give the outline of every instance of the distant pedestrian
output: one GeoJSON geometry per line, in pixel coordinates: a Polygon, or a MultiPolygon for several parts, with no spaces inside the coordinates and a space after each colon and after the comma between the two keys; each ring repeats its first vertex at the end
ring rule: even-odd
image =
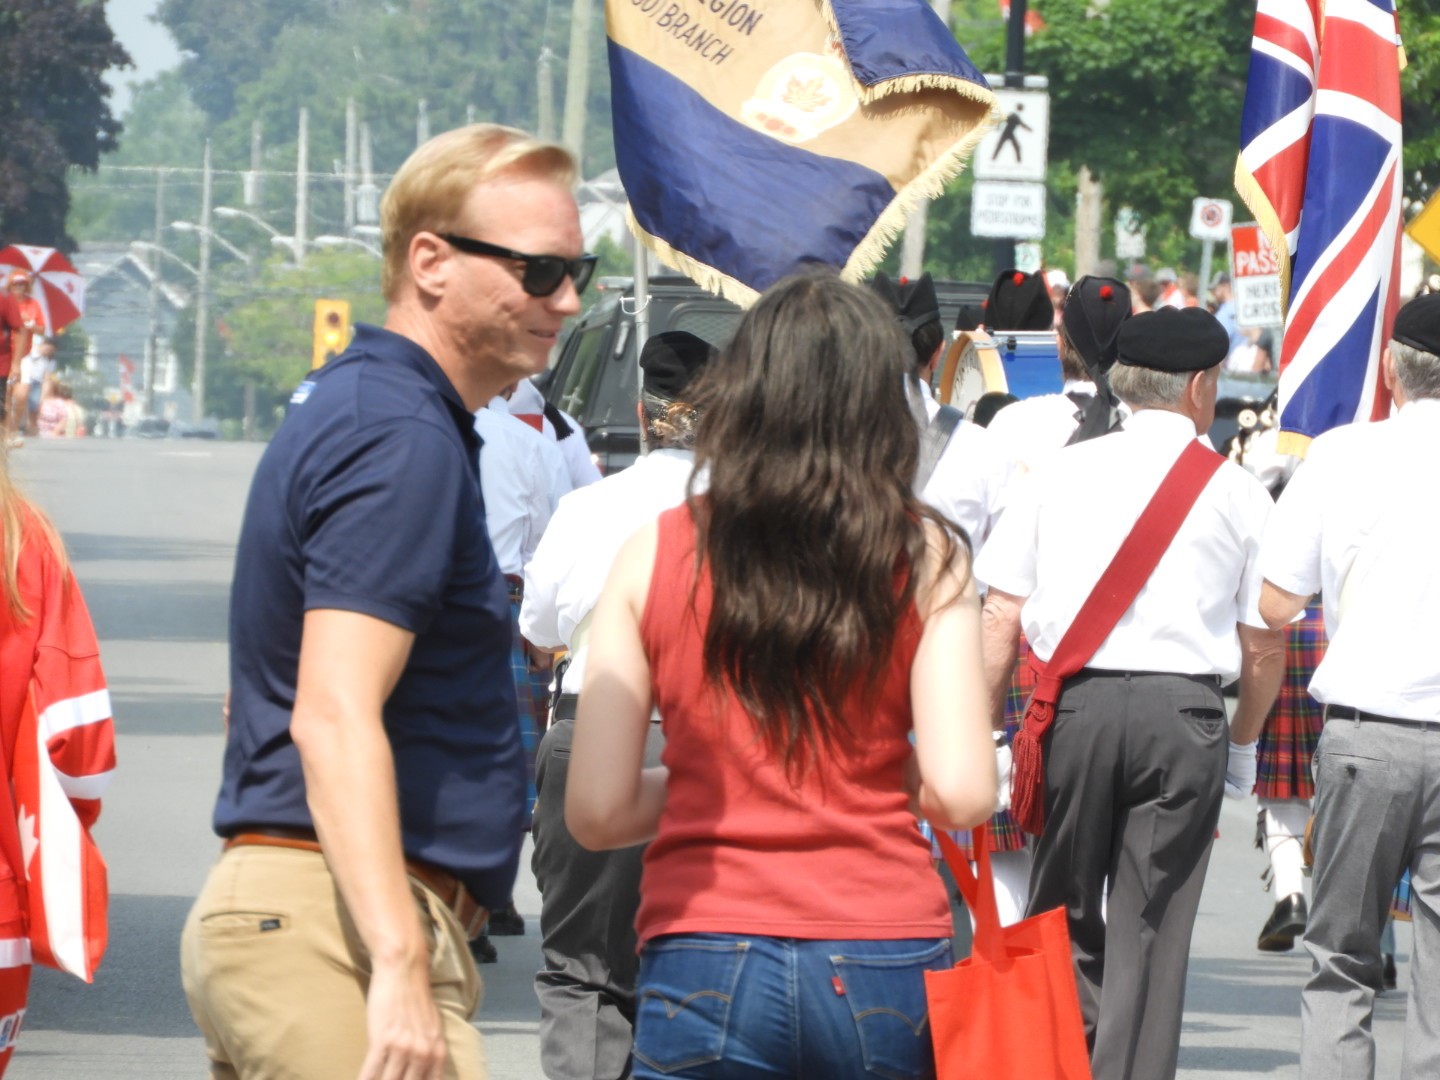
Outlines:
{"type": "Polygon", "coordinates": [[[906,390],[910,364],[894,314],[874,296],[827,274],[787,278],[762,295],[703,377],[696,461],[709,486],[625,542],[595,611],[570,768],[565,817],[577,841],[592,849],[624,848],[649,839],[637,922],[640,962],[634,1077],[709,1074],[852,1076],[869,1066],[900,1077],[933,1071],[923,973],[951,966],[949,904],[913,818],[917,811],[940,827],[968,827],[986,820],[995,806],[996,776],[980,662],[978,597],[965,545],[912,491],[920,440],[906,390]],[[662,769],[642,768],[652,708],[659,709],[666,742],[662,769]]]}

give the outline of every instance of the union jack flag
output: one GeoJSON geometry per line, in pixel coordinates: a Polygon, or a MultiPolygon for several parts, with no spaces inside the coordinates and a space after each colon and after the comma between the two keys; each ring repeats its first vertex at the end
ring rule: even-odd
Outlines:
{"type": "Polygon", "coordinates": [[[1381,377],[1379,359],[1397,309],[1402,208],[1402,173],[1399,74],[1401,58],[1394,0],[1258,0],[1235,183],[1240,194],[1264,230],[1281,263],[1282,296],[1287,302],[1279,381],[1282,442],[1294,453],[1327,429],[1357,420],[1383,419],[1391,405],[1381,377]]]}

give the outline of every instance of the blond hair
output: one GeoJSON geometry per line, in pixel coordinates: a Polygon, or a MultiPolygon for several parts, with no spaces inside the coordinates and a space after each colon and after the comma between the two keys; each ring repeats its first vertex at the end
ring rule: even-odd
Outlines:
{"type": "Polygon", "coordinates": [[[20,592],[18,576],[19,557],[24,543],[38,541],[49,545],[60,565],[62,576],[68,582],[68,565],[62,541],[53,525],[43,513],[19,493],[9,475],[7,462],[0,458],[0,554],[3,558],[3,586],[12,617],[18,623],[26,623],[33,615],[20,592]]]}
{"type": "Polygon", "coordinates": [[[389,184],[380,206],[382,244],[384,255],[382,286],[387,301],[397,300],[400,286],[407,276],[411,240],[421,231],[446,232],[457,228],[464,203],[476,185],[506,174],[543,177],[571,186],[577,178],[577,166],[571,153],[560,145],[537,138],[519,129],[482,122],[442,133],[423,144],[404,163],[389,184]]]}

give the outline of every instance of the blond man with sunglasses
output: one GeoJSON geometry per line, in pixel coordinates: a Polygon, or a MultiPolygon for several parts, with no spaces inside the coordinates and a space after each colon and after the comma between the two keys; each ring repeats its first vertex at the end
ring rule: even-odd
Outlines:
{"type": "Polygon", "coordinates": [[[212,1076],[425,1080],[486,1076],[479,1035],[470,1022],[482,988],[466,942],[509,896],[518,863],[525,781],[511,668],[507,590],[487,535],[479,490],[473,413],[509,384],[543,370],[565,318],[575,314],[595,261],[584,253],[569,152],[510,128],[474,124],[437,137],[418,149],[395,176],[382,204],[384,327],[360,326],[348,350],[297,388],[288,416],[257,469],[238,548],[231,611],[231,699],[224,773],[214,821],[225,848],[188,920],[182,942],[182,969],[192,1012],[205,1035],[212,1076]]]}

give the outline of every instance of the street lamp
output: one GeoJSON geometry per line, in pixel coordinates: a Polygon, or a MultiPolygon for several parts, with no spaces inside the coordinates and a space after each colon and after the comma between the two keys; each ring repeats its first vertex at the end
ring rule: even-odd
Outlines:
{"type": "Polygon", "coordinates": [[[297,265],[301,263],[303,256],[303,248],[297,244],[295,237],[283,233],[258,216],[242,209],[225,206],[213,207],[212,213],[216,216],[229,220],[243,219],[263,229],[270,235],[272,244],[285,249],[290,252],[297,265]]]}
{"type": "Polygon", "coordinates": [[[227,240],[217,232],[194,223],[182,221],[177,221],[170,224],[171,229],[181,232],[203,234],[218,243],[236,258],[243,262],[248,269],[252,268],[252,258],[227,240]]]}
{"type": "Polygon", "coordinates": [[[351,246],[359,248],[378,259],[384,256],[381,250],[358,239],[333,235],[321,235],[314,238],[312,242],[317,247],[333,248],[345,246],[351,246]]]}
{"type": "Polygon", "coordinates": [[[195,267],[170,251],[154,243],[140,240],[130,241],[130,247],[136,250],[158,254],[178,264],[196,278],[200,277],[200,271],[195,267]]]}

